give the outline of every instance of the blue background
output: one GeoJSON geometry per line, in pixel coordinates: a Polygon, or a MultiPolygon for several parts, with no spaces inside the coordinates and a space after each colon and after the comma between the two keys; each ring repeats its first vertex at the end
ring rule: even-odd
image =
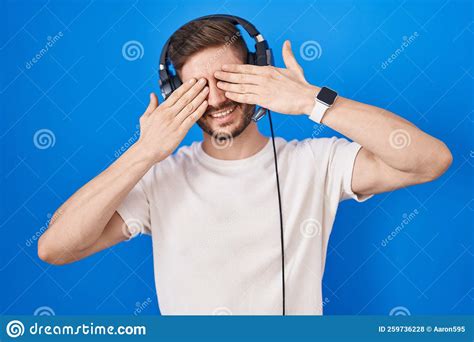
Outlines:
{"type": "MultiPolygon", "coordinates": [[[[1,215],[0,310],[2,314],[32,314],[38,307],[47,306],[57,314],[158,314],[153,275],[151,241],[149,237],[140,237],[71,265],[56,267],[41,262],[36,255],[36,242],[26,242],[47,223],[51,213],[76,190],[108,166],[115,158],[115,154],[133,135],[150,91],[158,92],[156,66],[162,44],[177,27],[198,16],[215,13],[235,14],[251,20],[271,43],[278,67],[282,65],[281,48],[284,39],[289,39],[310,83],[333,87],[343,96],[392,110],[448,144],[454,156],[453,164],[446,174],[434,182],[377,196],[362,205],[349,200],[342,203],[331,237],[324,281],[325,314],[388,314],[394,308],[401,307],[413,314],[474,314],[472,169],[474,164],[472,125],[472,4],[468,1],[269,1],[188,1],[133,2],[69,1],[2,1],[0,10],[1,106],[1,215]],[[129,62],[122,54],[122,46],[130,40],[138,40],[143,47],[143,57],[129,62]],[[39,129],[49,129],[54,135],[55,145],[45,149],[35,147],[33,137],[39,129]],[[317,41],[321,47],[321,57],[311,60],[301,59],[300,46],[307,41],[317,41]],[[386,247],[380,242],[402,222],[404,216],[415,211],[419,212],[386,247]],[[63,36],[29,70],[26,64],[60,31],[63,36]],[[381,66],[414,31],[419,36],[385,68],[381,66]]],[[[287,139],[338,135],[332,129],[315,127],[307,118],[274,115],[276,133],[287,139]]],[[[182,143],[187,144],[202,137],[195,126],[182,143]]],[[[265,119],[261,129],[268,134],[268,127],[265,119]]]]}

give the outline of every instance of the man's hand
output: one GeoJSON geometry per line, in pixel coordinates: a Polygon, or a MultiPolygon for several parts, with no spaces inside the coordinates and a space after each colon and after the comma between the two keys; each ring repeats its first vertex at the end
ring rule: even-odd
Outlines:
{"type": "Polygon", "coordinates": [[[170,155],[184,138],[186,134],[192,126],[206,111],[208,104],[206,100],[209,90],[205,79],[196,80],[192,79],[179,87],[166,101],[159,105],[157,97],[154,93],[150,93],[150,102],[148,107],[140,119],[140,137],[136,145],[144,150],[150,161],[154,164],[164,159],[170,155]]]}
{"type": "Polygon", "coordinates": [[[312,86],[305,80],[302,67],[298,63],[295,58],[291,49],[291,45],[289,41],[285,41],[282,51],[283,58],[286,68],[279,68],[271,66],[262,66],[231,64],[222,66],[222,71],[215,72],[214,76],[220,80],[216,85],[221,89],[225,90],[225,96],[231,100],[242,103],[253,104],[284,114],[310,114],[314,104],[314,98],[318,88],[312,86]]]}
{"type": "Polygon", "coordinates": [[[197,82],[194,78],[180,87],[160,106],[154,93],[150,94],[150,103],[140,120],[141,131],[139,141],[118,158],[115,162],[99,175],[85,185],[65,202],[55,213],[47,230],[41,237],[38,243],[38,254],[41,259],[51,264],[64,264],[78,260],[123,241],[130,237],[126,228],[127,224],[116,211],[119,205],[153,165],[162,160],[172,153],[184,137],[190,128],[206,111],[208,104],[206,100],[208,89],[205,78],[197,82]]]}
{"type": "MultiPolygon", "coordinates": [[[[361,195],[373,194],[392,190],[432,180],[444,173],[451,163],[452,159],[451,153],[444,143],[420,130],[407,121],[386,110],[344,98],[340,96],[334,105],[325,113],[322,123],[363,146],[361,152],[357,155],[352,178],[352,190],[361,195]],[[395,139],[400,135],[408,142],[402,146],[397,146],[395,139]]],[[[283,57],[286,68],[279,68],[268,66],[241,65],[235,64],[222,66],[222,71],[215,72],[215,77],[220,80],[216,85],[225,91],[225,96],[236,102],[258,105],[283,114],[310,114],[314,106],[314,99],[320,88],[311,85],[305,80],[303,71],[293,55],[289,41],[285,41],[283,48],[283,57]]]]}

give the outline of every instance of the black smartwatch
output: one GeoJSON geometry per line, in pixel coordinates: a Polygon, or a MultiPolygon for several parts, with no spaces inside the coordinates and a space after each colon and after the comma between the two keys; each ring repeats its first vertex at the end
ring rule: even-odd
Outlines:
{"type": "Polygon", "coordinates": [[[318,123],[321,123],[323,117],[328,108],[330,108],[334,103],[338,95],[335,91],[327,87],[322,87],[318,93],[315,98],[315,104],[312,111],[311,110],[310,119],[318,123]]]}

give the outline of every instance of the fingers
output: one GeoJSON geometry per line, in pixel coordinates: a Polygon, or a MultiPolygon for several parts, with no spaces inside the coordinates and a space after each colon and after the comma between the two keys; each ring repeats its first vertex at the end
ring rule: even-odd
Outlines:
{"type": "Polygon", "coordinates": [[[190,89],[191,89],[196,82],[196,78],[193,78],[184,83],[170,95],[168,99],[164,102],[167,106],[171,107],[172,106],[190,89]]]}
{"type": "Polygon", "coordinates": [[[180,127],[181,128],[187,132],[192,126],[195,123],[200,119],[207,109],[208,105],[208,101],[203,101],[192,114],[187,116],[183,121],[180,127]]]}
{"type": "Polygon", "coordinates": [[[204,101],[208,95],[209,91],[209,87],[205,86],[197,96],[178,113],[176,117],[176,121],[180,124],[189,116],[195,112],[204,101]]]}
{"type": "Polygon", "coordinates": [[[221,66],[223,71],[238,73],[249,74],[258,75],[262,75],[266,74],[267,67],[263,66],[258,66],[246,64],[225,64],[221,66]]]}
{"type": "Polygon", "coordinates": [[[291,48],[291,42],[288,40],[286,40],[283,45],[282,54],[285,66],[289,69],[292,70],[300,72],[302,69],[295,58],[291,48]]]}
{"type": "Polygon", "coordinates": [[[231,92],[243,94],[247,93],[258,94],[259,87],[257,85],[249,84],[239,84],[224,82],[219,81],[218,83],[217,81],[217,87],[223,90],[231,92]]]}
{"type": "Polygon", "coordinates": [[[158,107],[159,103],[157,96],[152,92],[151,94],[150,92],[150,98],[148,107],[146,108],[145,115],[149,115],[158,107]]]}
{"type": "Polygon", "coordinates": [[[174,113],[178,113],[194,99],[201,91],[204,87],[207,81],[203,78],[202,78],[197,82],[180,97],[175,103],[172,107],[174,113]]]}
{"type": "Polygon", "coordinates": [[[248,104],[257,104],[258,102],[258,95],[252,94],[242,94],[231,92],[225,91],[225,96],[231,100],[236,102],[248,104]]]}
{"type": "Polygon", "coordinates": [[[259,76],[251,74],[240,73],[234,72],[216,71],[214,74],[215,78],[228,82],[233,83],[259,84],[261,84],[262,83],[261,76],[259,76]]]}

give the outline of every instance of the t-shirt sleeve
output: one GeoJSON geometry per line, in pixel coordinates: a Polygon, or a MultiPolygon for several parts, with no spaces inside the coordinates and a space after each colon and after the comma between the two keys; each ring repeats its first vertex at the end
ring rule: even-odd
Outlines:
{"type": "Polygon", "coordinates": [[[332,194],[339,194],[339,201],[351,198],[359,202],[369,199],[373,195],[359,195],[354,193],[352,189],[352,180],[355,161],[358,154],[362,146],[355,142],[350,142],[347,140],[342,138],[338,139],[332,137],[329,151],[328,160],[327,187],[326,191],[332,194]]]}
{"type": "Polygon", "coordinates": [[[132,238],[140,234],[146,234],[151,235],[150,203],[148,196],[145,190],[146,184],[143,177],[131,190],[116,210],[123,219],[130,238],[132,238]]]}

